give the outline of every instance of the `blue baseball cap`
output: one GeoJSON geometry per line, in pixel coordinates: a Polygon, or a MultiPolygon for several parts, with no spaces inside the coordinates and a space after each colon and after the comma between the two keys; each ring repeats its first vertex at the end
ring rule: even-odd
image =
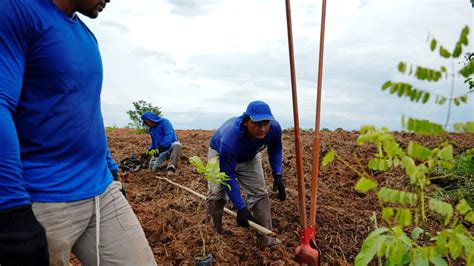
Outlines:
{"type": "Polygon", "coordinates": [[[246,111],[245,111],[243,115],[246,115],[250,117],[250,118],[253,122],[257,122],[265,120],[271,120],[275,121],[275,119],[271,112],[269,105],[262,101],[254,101],[250,103],[249,104],[246,111]]]}

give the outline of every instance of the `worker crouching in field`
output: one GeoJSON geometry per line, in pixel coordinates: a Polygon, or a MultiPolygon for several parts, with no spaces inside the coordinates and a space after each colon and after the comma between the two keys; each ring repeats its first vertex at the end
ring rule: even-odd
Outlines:
{"type": "MultiPolygon", "coordinates": [[[[212,218],[214,226],[217,232],[222,233],[222,214],[227,196],[232,202],[234,207],[237,211],[237,224],[244,227],[249,227],[249,219],[271,230],[272,224],[268,191],[265,183],[262,162],[262,151],[267,148],[274,181],[273,186],[274,191],[278,190],[278,198],[283,202],[286,198],[285,187],[282,181],[282,154],[281,127],[272,114],[269,106],[261,101],[254,101],[249,104],[246,111],[239,117],[230,118],[217,130],[211,138],[208,159],[218,156],[221,171],[227,174],[230,179],[228,183],[231,189],[219,184],[209,183],[209,192],[207,198],[206,215],[207,219],[212,218]],[[240,193],[240,185],[243,189],[248,203],[248,209],[240,193]]],[[[275,238],[257,234],[257,245],[261,247],[272,246],[280,242],[275,238]]]]}
{"type": "Polygon", "coordinates": [[[142,116],[143,124],[149,127],[149,131],[152,141],[147,151],[152,155],[149,165],[149,170],[156,171],[165,160],[168,160],[167,170],[167,174],[174,174],[178,165],[178,161],[181,156],[182,146],[178,140],[172,125],[168,119],[159,116],[151,112],[145,112],[142,116]]]}

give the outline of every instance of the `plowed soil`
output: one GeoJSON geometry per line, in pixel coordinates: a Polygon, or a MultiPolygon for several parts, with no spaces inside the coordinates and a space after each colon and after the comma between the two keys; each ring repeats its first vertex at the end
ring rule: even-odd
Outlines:
{"type": "MultiPolygon", "coordinates": [[[[271,208],[274,230],[282,243],[275,247],[260,249],[256,247],[254,230],[237,227],[234,217],[224,214],[224,235],[215,234],[210,226],[203,223],[205,217],[204,201],[180,188],[156,178],[157,175],[165,176],[165,169],[153,173],[145,169],[133,173],[120,173],[130,203],[142,224],[149,243],[159,264],[188,265],[193,263],[193,256],[201,252],[205,240],[205,249],[214,255],[214,264],[241,265],[260,265],[264,264],[287,265],[294,265],[294,249],[299,243],[299,218],[297,206],[297,184],[295,164],[294,132],[286,129],[283,134],[283,163],[284,179],[287,189],[287,201],[281,202],[276,197],[276,193],[271,191],[272,182],[271,170],[264,155],[264,169],[266,173],[266,181],[270,191],[271,208]]],[[[320,170],[317,207],[317,243],[322,251],[322,262],[327,265],[351,265],[367,233],[373,230],[373,224],[369,218],[375,211],[379,215],[377,201],[374,195],[357,193],[353,188],[358,178],[352,171],[341,163],[337,162],[320,170]]],[[[168,178],[201,194],[205,195],[207,191],[207,182],[187,161],[193,155],[206,159],[209,140],[213,132],[200,130],[178,130],[177,135],[183,146],[183,153],[177,173],[168,178]]],[[[356,141],[358,133],[339,129],[335,131],[321,132],[321,155],[333,148],[346,160],[354,165],[358,160],[365,166],[369,156],[375,149],[369,145],[357,146],[356,141]]],[[[115,129],[108,132],[109,148],[114,159],[118,162],[133,154],[139,155],[149,146],[150,138],[147,134],[136,134],[132,129],[115,129]]],[[[308,207],[309,213],[309,181],[311,177],[311,166],[313,133],[304,131],[302,135],[304,166],[308,207]]],[[[376,180],[386,186],[401,188],[407,184],[400,169],[385,173],[371,172],[376,180]]],[[[455,134],[449,135],[454,142],[454,151],[458,153],[474,145],[474,134],[455,134]]],[[[409,140],[414,139],[428,146],[435,146],[439,138],[421,136],[405,133],[395,133],[396,138],[405,146],[409,140]]],[[[229,201],[226,207],[232,207],[229,201]]]]}

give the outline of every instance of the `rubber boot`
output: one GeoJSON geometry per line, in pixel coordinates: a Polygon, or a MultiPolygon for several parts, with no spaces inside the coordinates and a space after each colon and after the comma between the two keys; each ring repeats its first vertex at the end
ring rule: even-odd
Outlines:
{"type": "Polygon", "coordinates": [[[171,149],[172,149],[170,157],[168,162],[167,169],[172,168],[173,168],[173,172],[177,168],[179,159],[181,158],[182,149],[182,145],[180,144],[176,144],[171,147],[171,149]]]}
{"type": "Polygon", "coordinates": [[[222,218],[224,206],[226,202],[225,200],[208,200],[206,206],[206,223],[208,223],[212,220],[214,229],[218,232],[216,233],[222,234],[222,218]]]}
{"type": "MultiPolygon", "coordinates": [[[[267,194],[267,196],[258,201],[252,208],[251,211],[256,223],[257,223],[270,230],[272,230],[272,224],[270,204],[269,199],[267,194]]],[[[257,246],[261,248],[273,246],[281,242],[278,239],[261,234],[257,234],[256,241],[257,239],[257,246]]]]}

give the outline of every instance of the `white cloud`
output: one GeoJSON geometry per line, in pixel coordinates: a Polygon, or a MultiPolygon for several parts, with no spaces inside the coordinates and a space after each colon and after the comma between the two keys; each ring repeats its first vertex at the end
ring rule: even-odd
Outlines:
{"type": "MultiPolygon", "coordinates": [[[[92,29],[100,43],[104,66],[103,111],[106,124],[124,126],[128,119],[125,112],[131,108],[131,102],[143,99],[161,107],[177,128],[214,128],[222,123],[227,117],[241,114],[250,100],[259,99],[267,101],[284,127],[293,127],[285,10],[284,2],[271,0],[207,1],[140,0],[136,1],[112,1],[97,20],[83,19],[92,29]]],[[[472,14],[473,10],[467,0],[441,0],[437,1],[415,0],[328,0],[327,11],[322,113],[322,127],[355,129],[361,124],[374,123],[396,129],[400,126],[400,116],[404,114],[432,119],[443,124],[447,106],[438,106],[415,104],[406,99],[396,97],[380,90],[381,84],[387,80],[409,80],[421,88],[427,87],[437,93],[449,92],[450,82],[446,81],[435,85],[413,80],[397,73],[396,66],[401,60],[425,66],[451,65],[429,51],[426,36],[431,34],[447,47],[452,50],[463,25],[474,25],[472,14]]],[[[298,0],[292,2],[293,30],[301,126],[307,128],[314,127],[315,96],[321,9],[321,1],[298,0]]],[[[452,109],[452,121],[474,120],[473,99],[471,94],[469,104],[452,109]]],[[[456,84],[455,94],[463,93],[466,89],[460,78],[456,84]]]]}

